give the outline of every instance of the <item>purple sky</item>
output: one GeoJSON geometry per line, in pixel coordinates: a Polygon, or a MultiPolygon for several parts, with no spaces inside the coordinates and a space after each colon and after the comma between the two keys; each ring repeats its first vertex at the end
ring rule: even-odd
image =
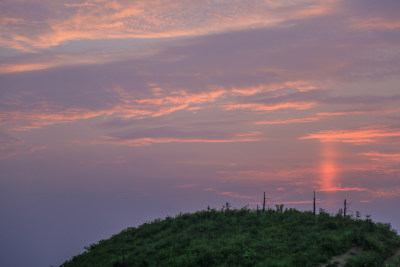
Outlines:
{"type": "Polygon", "coordinates": [[[247,204],[254,208],[266,191],[272,206],[280,203],[303,210],[312,208],[312,190],[317,189],[318,206],[335,213],[347,197],[351,213],[372,214],[373,219],[389,223],[400,230],[400,93],[400,2],[396,0],[303,0],[228,0],[186,1],[70,0],[2,0],[0,4],[0,214],[0,266],[44,266],[57,265],[83,251],[83,247],[132,226],[160,217],[212,207],[220,208],[226,201],[239,208],[247,204]]]}

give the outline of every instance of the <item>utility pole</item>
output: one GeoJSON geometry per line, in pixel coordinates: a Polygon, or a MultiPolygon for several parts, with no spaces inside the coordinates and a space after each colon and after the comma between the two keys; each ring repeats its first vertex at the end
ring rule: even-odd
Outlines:
{"type": "Polygon", "coordinates": [[[314,192],[313,205],[313,213],[315,217],[316,214],[316,201],[315,194],[315,190],[314,188],[314,192]]]}
{"type": "Polygon", "coordinates": [[[263,213],[265,210],[266,200],[266,196],[264,191],[263,207],[262,209],[263,213]]]}
{"type": "Polygon", "coordinates": [[[347,209],[347,203],[345,198],[344,200],[344,217],[346,217],[347,209]]]}

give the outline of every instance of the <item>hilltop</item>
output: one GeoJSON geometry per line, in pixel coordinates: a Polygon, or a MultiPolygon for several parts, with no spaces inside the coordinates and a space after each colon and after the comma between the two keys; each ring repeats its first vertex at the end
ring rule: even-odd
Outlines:
{"type": "MultiPolygon", "coordinates": [[[[318,266],[323,263],[329,263],[325,266],[338,266],[329,261],[335,256],[354,251],[345,266],[383,266],[385,261],[397,251],[400,246],[400,238],[389,224],[373,222],[370,218],[363,219],[344,216],[340,213],[330,214],[321,209],[316,216],[313,212],[288,209],[278,206],[276,210],[256,211],[245,207],[241,209],[230,209],[228,202],[221,210],[209,209],[192,213],[182,213],[176,216],[145,223],[137,227],[128,228],[106,240],[102,240],[95,244],[85,247],[86,251],[61,265],[62,267],[81,266],[110,266],[114,267],[133,266],[318,266]]],[[[386,266],[400,266],[400,255],[390,261],[386,266]]]]}

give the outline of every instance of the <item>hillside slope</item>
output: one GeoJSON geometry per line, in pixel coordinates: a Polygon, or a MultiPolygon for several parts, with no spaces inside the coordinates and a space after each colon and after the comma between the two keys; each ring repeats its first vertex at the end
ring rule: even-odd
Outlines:
{"type": "Polygon", "coordinates": [[[129,228],[107,239],[86,247],[87,251],[65,262],[61,267],[82,266],[236,266],[316,266],[320,263],[326,262],[335,255],[339,255],[354,247],[360,248],[362,252],[356,257],[347,261],[346,266],[382,266],[385,260],[393,254],[400,246],[400,237],[391,229],[390,224],[374,223],[369,219],[363,220],[340,215],[330,215],[322,210],[315,217],[312,212],[301,212],[294,209],[286,209],[268,210],[264,212],[246,209],[232,210],[228,206],[219,211],[214,209],[187,214],[180,214],[173,218],[157,219],[152,222],[143,224],[138,227],[129,228]]]}

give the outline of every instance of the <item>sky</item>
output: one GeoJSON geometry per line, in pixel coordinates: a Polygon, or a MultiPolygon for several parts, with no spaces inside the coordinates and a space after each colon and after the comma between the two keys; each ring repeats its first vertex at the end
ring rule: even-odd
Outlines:
{"type": "Polygon", "coordinates": [[[126,0],[1,0],[0,5],[0,215],[0,266],[44,266],[57,265],[84,251],[83,247],[120,232],[124,228],[167,216],[214,207],[219,209],[227,202],[237,208],[260,205],[265,191],[271,208],[278,204],[302,210],[312,210],[313,189],[317,191],[317,207],[335,214],[347,199],[350,214],[372,215],[372,220],[390,223],[396,230],[400,229],[400,97],[400,2],[396,0],[179,0],[130,1],[126,0]]]}

